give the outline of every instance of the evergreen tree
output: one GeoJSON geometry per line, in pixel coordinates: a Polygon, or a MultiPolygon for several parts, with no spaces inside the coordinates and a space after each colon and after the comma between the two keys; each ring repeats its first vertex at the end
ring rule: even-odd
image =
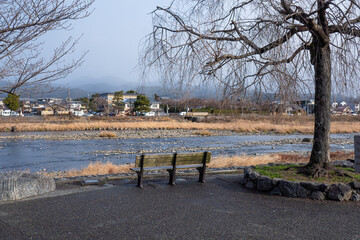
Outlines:
{"type": "Polygon", "coordinates": [[[10,93],[9,93],[7,97],[3,100],[3,102],[9,109],[13,111],[17,111],[19,109],[20,105],[19,101],[20,95],[20,94],[18,95],[10,93]]]}
{"type": "Polygon", "coordinates": [[[134,111],[143,113],[145,112],[149,112],[150,110],[151,103],[148,97],[144,95],[140,95],[136,97],[138,98],[137,99],[134,103],[134,111]]]}

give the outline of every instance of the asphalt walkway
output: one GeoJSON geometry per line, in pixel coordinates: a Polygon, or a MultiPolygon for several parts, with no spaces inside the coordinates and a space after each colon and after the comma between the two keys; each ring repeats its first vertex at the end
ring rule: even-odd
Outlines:
{"type": "Polygon", "coordinates": [[[0,239],[22,239],[360,239],[360,204],[351,202],[342,203],[329,201],[319,202],[307,199],[294,199],[282,197],[264,195],[245,189],[239,184],[237,175],[209,175],[205,184],[197,183],[195,177],[179,177],[176,186],[166,185],[167,179],[145,179],[145,189],[135,188],[135,181],[121,181],[113,182],[114,186],[94,187],[84,187],[69,185],[61,185],[58,190],[50,195],[30,200],[0,204],[0,239]]]}

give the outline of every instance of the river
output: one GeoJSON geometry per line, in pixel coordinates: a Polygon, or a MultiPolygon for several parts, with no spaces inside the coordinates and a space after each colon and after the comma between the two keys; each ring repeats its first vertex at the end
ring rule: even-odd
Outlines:
{"type": "MultiPolygon", "coordinates": [[[[17,170],[22,170],[41,171],[45,169],[48,171],[63,171],[73,169],[79,169],[86,166],[91,162],[98,161],[109,161],[118,164],[133,163],[136,155],[142,152],[151,153],[161,153],[182,152],[203,151],[207,150],[212,152],[213,156],[222,155],[260,154],[282,152],[305,152],[311,150],[312,144],[300,141],[305,138],[312,138],[308,135],[233,135],[231,136],[189,137],[155,138],[133,139],[92,139],[70,140],[25,139],[12,139],[2,138],[0,141],[0,171],[17,170]]],[[[331,145],[331,151],[344,150],[353,150],[353,144],[352,142],[354,134],[334,134],[330,137],[336,142],[331,145]]],[[[1,133],[0,136],[11,136],[12,133],[1,133]]]]}

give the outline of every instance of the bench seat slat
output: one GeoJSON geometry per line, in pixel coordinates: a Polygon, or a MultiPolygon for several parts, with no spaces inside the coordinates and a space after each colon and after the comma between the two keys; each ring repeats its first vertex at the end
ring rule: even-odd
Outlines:
{"type": "MultiPolygon", "coordinates": [[[[160,167],[172,165],[173,157],[173,155],[167,154],[154,154],[152,155],[145,155],[144,158],[144,167],[160,167]]],[[[204,153],[179,153],[181,154],[177,154],[176,166],[177,165],[186,165],[197,164],[201,164],[203,160],[204,153]]],[[[139,156],[136,156],[135,167],[140,167],[140,165],[141,155],[137,155],[139,156]]],[[[210,163],[211,153],[208,153],[206,160],[206,163],[210,163]]]]}
{"type": "MultiPolygon", "coordinates": [[[[145,166],[144,171],[159,170],[165,170],[174,168],[171,166],[163,166],[161,167],[146,167],[145,166]]],[[[204,166],[201,164],[192,164],[190,165],[184,165],[176,166],[177,169],[195,168],[196,168],[204,166]]],[[[140,167],[136,168],[132,168],[129,170],[136,171],[134,172],[140,171],[140,167]]]]}

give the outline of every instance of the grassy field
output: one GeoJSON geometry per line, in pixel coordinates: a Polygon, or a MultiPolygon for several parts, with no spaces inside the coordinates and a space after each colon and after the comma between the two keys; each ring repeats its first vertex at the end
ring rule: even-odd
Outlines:
{"type": "MultiPolygon", "coordinates": [[[[269,155],[252,156],[254,155],[230,156],[221,156],[213,158],[208,166],[210,168],[230,167],[235,166],[250,166],[262,164],[275,163],[305,163],[309,161],[309,156],[305,155],[287,154],[267,154],[269,155]]],[[[110,162],[102,162],[98,161],[92,163],[80,170],[73,170],[62,172],[47,172],[41,173],[53,177],[71,177],[78,176],[97,175],[101,175],[122,173],[126,173],[130,172],[130,168],[135,166],[132,164],[117,165],[110,162]]],[[[331,159],[335,161],[336,160],[345,160],[349,158],[354,158],[354,152],[344,152],[340,151],[331,153],[331,159]]]]}
{"type": "MultiPolygon", "coordinates": [[[[249,132],[253,133],[262,132],[266,133],[271,132],[286,134],[295,133],[311,134],[314,128],[313,117],[301,116],[255,116],[251,115],[242,118],[226,117],[221,118],[217,117],[205,119],[203,122],[192,122],[186,121],[180,118],[175,119],[166,117],[162,118],[117,117],[87,118],[63,117],[36,117],[8,118],[4,117],[0,118],[0,131],[4,132],[10,131],[13,126],[20,132],[51,131],[78,131],[97,130],[152,129],[168,129],[172,130],[176,129],[199,130],[199,135],[204,135],[208,134],[205,130],[229,130],[239,132],[249,132]]],[[[336,117],[332,119],[331,130],[332,133],[351,133],[360,132],[360,118],[356,116],[352,117],[336,117]]]]}

